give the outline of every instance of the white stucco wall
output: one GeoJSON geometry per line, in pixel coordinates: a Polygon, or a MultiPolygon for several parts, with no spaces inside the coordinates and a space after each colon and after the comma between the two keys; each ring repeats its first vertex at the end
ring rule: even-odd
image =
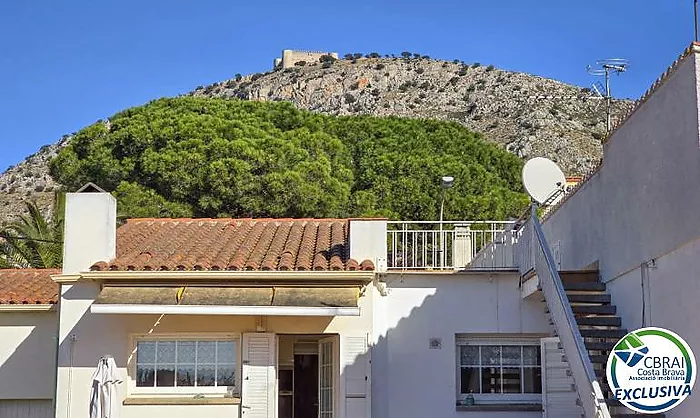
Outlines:
{"type": "Polygon", "coordinates": [[[497,334],[545,336],[552,333],[544,308],[544,304],[535,300],[523,300],[520,296],[518,273],[466,273],[434,274],[389,273],[386,279],[390,294],[375,305],[375,346],[372,352],[372,366],[373,416],[385,418],[426,417],[504,417],[542,417],[541,412],[468,412],[455,410],[457,388],[455,334],[497,334]],[[442,338],[442,349],[429,349],[429,338],[442,338]]]}
{"type": "Polygon", "coordinates": [[[697,186],[697,180],[700,176],[700,157],[696,79],[696,56],[690,55],[669,78],[631,117],[607,142],[604,149],[604,162],[598,173],[589,180],[543,223],[543,228],[551,246],[560,239],[562,269],[581,268],[599,260],[602,278],[613,278],[645,261],[668,252],[700,236],[700,219],[697,215],[697,209],[700,205],[700,190],[697,186]]]}
{"type": "MultiPolygon", "coordinates": [[[[119,395],[122,400],[130,395],[127,379],[128,356],[131,350],[129,343],[131,335],[149,333],[150,329],[155,334],[202,333],[224,333],[241,334],[247,332],[256,332],[257,318],[252,316],[194,315],[167,315],[159,320],[159,315],[94,314],[89,311],[89,306],[99,292],[99,283],[81,282],[70,286],[62,285],[61,344],[59,349],[58,374],[57,418],[87,418],[91,376],[99,358],[107,354],[114,356],[119,372],[125,383],[120,386],[119,395]],[[74,334],[75,342],[70,341],[74,334]]],[[[265,332],[279,333],[340,334],[342,346],[343,336],[372,334],[372,295],[374,291],[371,284],[359,301],[361,315],[357,317],[285,317],[269,316],[264,318],[265,332]]],[[[239,416],[239,405],[123,405],[121,412],[121,418],[152,418],[156,409],[159,416],[178,417],[200,416],[229,418],[239,416]]],[[[344,402],[344,381],[341,367],[338,390],[339,402],[344,402]]],[[[344,418],[344,410],[340,409],[338,418],[344,418]]]]}
{"type": "Polygon", "coordinates": [[[94,262],[112,260],[116,254],[116,200],[110,193],[66,193],[66,208],[64,224],[64,238],[62,270],[64,274],[73,274],[83,271],[87,271],[94,262]]]}
{"type": "MultiPolygon", "coordinates": [[[[700,332],[693,319],[700,317],[700,304],[696,303],[700,295],[700,217],[696,214],[700,204],[700,136],[698,132],[698,57],[692,53],[609,140],[604,149],[604,161],[601,169],[544,222],[543,228],[550,246],[560,244],[562,269],[578,269],[597,264],[623,322],[624,327],[631,330],[646,324],[672,329],[686,339],[696,351],[700,351],[700,332]],[[642,264],[655,260],[656,267],[647,269],[642,293],[642,264]],[[643,305],[646,316],[642,322],[643,305]]],[[[689,397],[683,405],[665,414],[673,418],[696,417],[700,404],[700,397],[689,397]]]]}
{"type": "Polygon", "coordinates": [[[57,314],[53,312],[30,313],[10,312],[0,313],[0,399],[53,399],[54,391],[55,356],[57,328],[57,314]]]}

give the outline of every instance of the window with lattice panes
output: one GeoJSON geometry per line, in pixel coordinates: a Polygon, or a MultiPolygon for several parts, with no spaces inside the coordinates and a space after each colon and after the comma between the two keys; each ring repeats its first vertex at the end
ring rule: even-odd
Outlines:
{"type": "Polygon", "coordinates": [[[542,390],[541,352],[539,339],[530,341],[524,340],[503,340],[473,339],[457,337],[457,395],[458,401],[466,399],[470,393],[477,402],[489,403],[512,402],[540,402],[542,390]]]}
{"type": "Polygon", "coordinates": [[[132,380],[136,392],[144,392],[165,393],[169,392],[182,393],[192,392],[201,393],[238,392],[239,355],[238,351],[239,347],[238,339],[228,338],[170,338],[166,337],[154,338],[143,337],[135,341],[135,359],[132,380]]]}

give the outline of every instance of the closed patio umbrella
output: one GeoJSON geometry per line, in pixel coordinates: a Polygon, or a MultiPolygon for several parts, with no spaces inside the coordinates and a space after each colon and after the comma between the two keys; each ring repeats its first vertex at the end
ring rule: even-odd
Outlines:
{"type": "Polygon", "coordinates": [[[119,398],[117,392],[117,384],[121,383],[117,373],[116,364],[112,356],[104,356],[98,362],[97,367],[92,377],[92,384],[90,400],[90,418],[119,418],[119,398]]]}

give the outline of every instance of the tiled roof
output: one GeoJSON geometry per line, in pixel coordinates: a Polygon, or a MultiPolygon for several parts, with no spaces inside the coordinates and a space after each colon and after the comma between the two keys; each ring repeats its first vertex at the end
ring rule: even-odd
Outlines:
{"type": "Polygon", "coordinates": [[[57,303],[59,285],[52,281],[50,275],[55,274],[60,274],[60,269],[0,269],[0,305],[13,304],[53,304],[57,303]]]}
{"type": "Polygon", "coordinates": [[[94,271],[121,270],[150,271],[167,270],[254,270],[307,271],[330,270],[335,271],[374,270],[374,264],[368,260],[360,262],[348,258],[348,220],[344,219],[131,219],[117,230],[117,255],[115,259],[97,262],[90,269],[94,271]]]}

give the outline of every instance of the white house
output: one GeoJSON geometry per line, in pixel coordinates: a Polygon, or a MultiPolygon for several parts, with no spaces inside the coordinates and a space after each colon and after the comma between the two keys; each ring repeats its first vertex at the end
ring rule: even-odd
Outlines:
{"type": "MultiPolygon", "coordinates": [[[[122,382],[118,390],[121,417],[273,417],[277,418],[532,417],[625,417],[629,412],[609,397],[603,375],[604,360],[615,342],[629,330],[645,325],[669,327],[695,346],[700,347],[700,334],[694,325],[700,288],[698,271],[700,227],[693,211],[700,201],[700,122],[697,45],[692,45],[662,77],[606,142],[603,162],[553,208],[542,221],[421,223],[366,219],[132,219],[117,228],[115,200],[107,193],[68,193],[63,270],[0,270],[0,417],[87,418],[92,371],[102,356],[113,356],[122,382]]],[[[676,418],[696,417],[700,398],[692,396],[665,416],[676,418]]]]}

